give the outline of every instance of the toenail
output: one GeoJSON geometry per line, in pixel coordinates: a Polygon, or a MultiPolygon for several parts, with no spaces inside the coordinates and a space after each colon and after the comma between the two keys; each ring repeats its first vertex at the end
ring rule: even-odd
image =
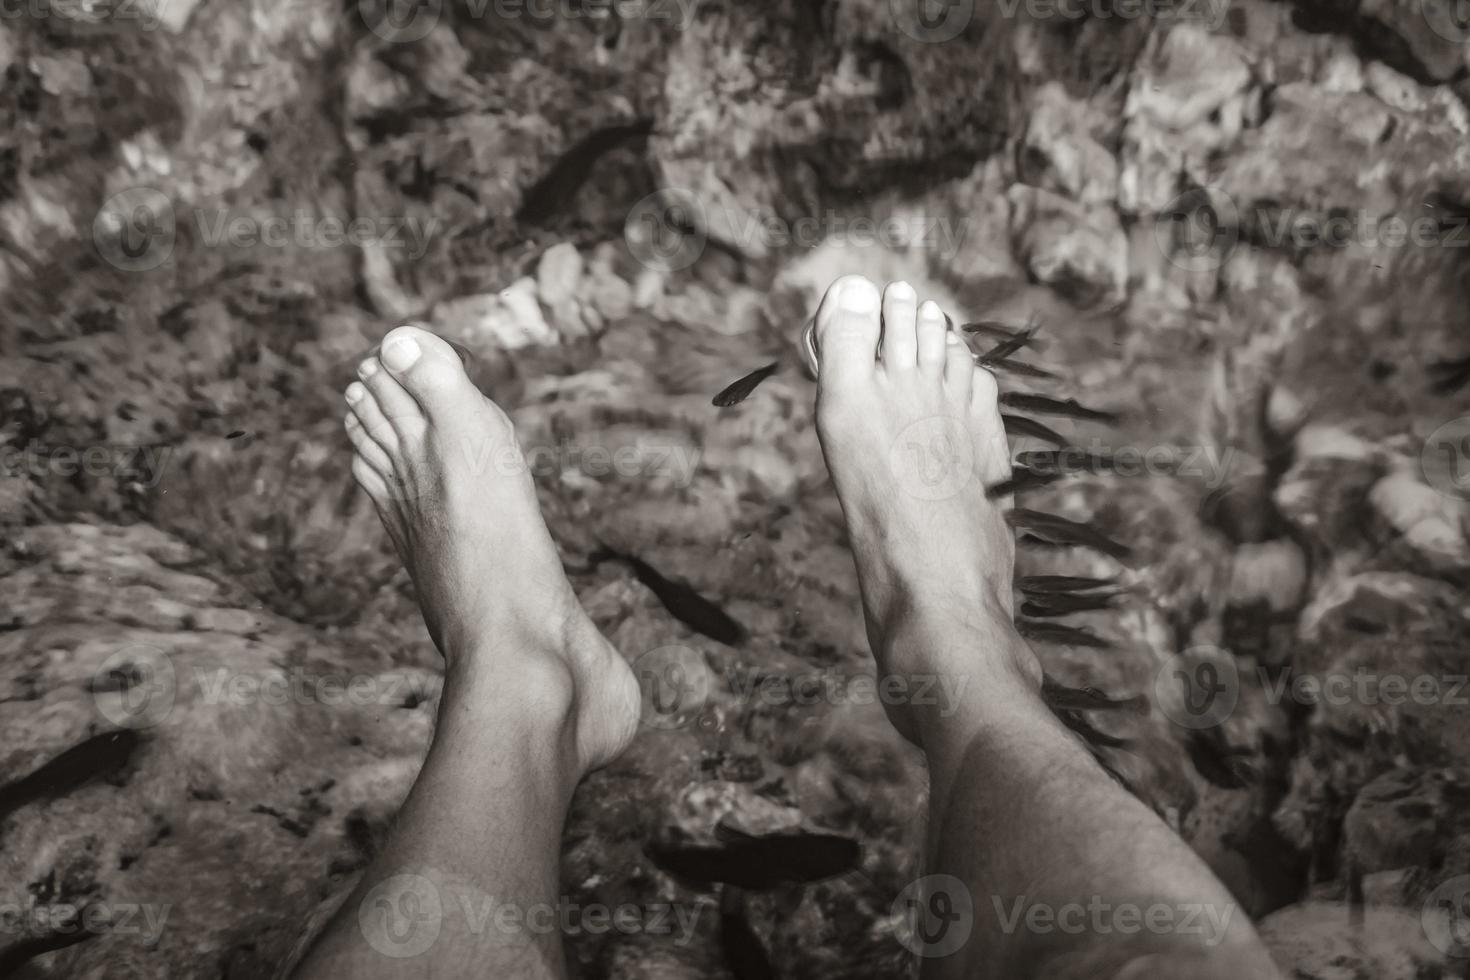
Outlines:
{"type": "Polygon", "coordinates": [[[346,390],[344,394],[346,401],[350,404],[354,404],[362,398],[365,390],[360,383],[353,382],[346,390]]]}
{"type": "Polygon", "coordinates": [[[927,320],[937,320],[943,317],[942,312],[936,303],[932,300],[926,300],[920,310],[920,315],[927,320]]]}
{"type": "Polygon", "coordinates": [[[383,351],[383,361],[390,369],[400,371],[409,367],[417,360],[421,353],[419,345],[411,338],[404,337],[395,339],[383,351]]]}
{"type": "Polygon", "coordinates": [[[874,312],[876,296],[875,292],[868,284],[859,282],[849,284],[844,288],[840,299],[841,307],[848,312],[863,314],[874,312]]]}
{"type": "Polygon", "coordinates": [[[905,281],[897,281],[889,285],[889,290],[893,298],[906,301],[916,298],[916,294],[912,286],[905,281]]]}
{"type": "Polygon", "coordinates": [[[359,375],[364,378],[371,377],[379,369],[375,359],[369,358],[361,363],[358,370],[359,375]]]}

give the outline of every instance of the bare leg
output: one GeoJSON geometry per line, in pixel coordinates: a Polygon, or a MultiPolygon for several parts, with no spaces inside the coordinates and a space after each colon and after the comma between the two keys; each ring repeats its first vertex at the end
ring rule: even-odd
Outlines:
{"type": "Polygon", "coordinates": [[[1155,815],[1112,781],[1041,703],[1039,664],[1011,625],[1014,541],[997,503],[986,499],[982,488],[1005,477],[1010,463],[992,375],[974,367],[967,348],[950,335],[941,312],[903,283],[890,285],[882,298],[867,280],[848,276],[829,289],[818,315],[820,360],[818,427],[854,547],[870,642],[882,676],[944,680],[963,695],[954,711],[914,705],[889,707],[893,723],[928,754],[932,780],[929,861],[931,872],[957,878],[926,896],[933,920],[920,938],[934,941],[924,976],[967,978],[1072,978],[1272,977],[1276,975],[1248,920],[1202,862],[1155,815]],[[958,950],[945,950],[939,930],[958,913],[966,917],[947,926],[973,932],[958,950]]]}
{"type": "Polygon", "coordinates": [[[446,660],[446,677],[433,744],[389,843],[294,973],[297,978],[506,977],[546,978],[565,976],[557,907],[560,835],[572,792],[583,775],[620,753],[638,727],[639,691],[631,670],[588,620],[567,583],[506,415],[471,385],[451,347],[425,331],[404,326],[385,337],[381,356],[365,361],[348,393],[348,431],[355,447],[354,475],[373,501],[414,580],[431,634],[446,660]]]}

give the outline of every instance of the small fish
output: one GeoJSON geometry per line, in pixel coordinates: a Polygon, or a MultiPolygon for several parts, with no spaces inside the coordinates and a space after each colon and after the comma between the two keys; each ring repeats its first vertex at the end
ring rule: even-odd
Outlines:
{"type": "Polygon", "coordinates": [[[722,408],[730,407],[744,401],[762,383],[777,372],[782,363],[778,360],[759,368],[728,385],[713,398],[712,405],[722,408]]]}
{"type": "MultiPolygon", "coordinates": [[[[986,335],[1004,340],[1016,338],[1027,331],[1030,327],[1015,327],[996,321],[976,321],[961,325],[958,329],[965,333],[986,335]]],[[[1031,330],[1025,339],[1023,346],[1038,350],[1042,348],[1042,343],[1035,338],[1035,330],[1031,330]]]]}
{"type": "Polygon", "coordinates": [[[998,361],[1003,361],[1030,343],[1039,328],[1038,324],[1033,324],[1015,332],[986,352],[977,356],[977,362],[983,365],[990,365],[998,361]]]}
{"type": "Polygon", "coordinates": [[[775,980],[776,974],[764,945],[751,927],[745,908],[744,894],[740,889],[726,886],[721,896],[720,911],[720,939],[724,960],[735,980],[775,980]]]}
{"type": "Polygon", "coordinates": [[[688,584],[667,578],[641,558],[603,546],[588,559],[593,566],[609,560],[621,562],[631,568],[636,578],[656,596],[667,611],[682,623],[701,634],[731,646],[738,646],[748,638],[748,631],[714,603],[700,595],[688,584]]]}
{"type": "Polygon", "coordinates": [[[1112,588],[1118,585],[1116,578],[1099,578],[1083,576],[1048,575],[1024,576],[1020,579],[1020,589],[1030,595],[1086,591],[1105,588],[1112,588]]]}
{"type": "Polygon", "coordinates": [[[1098,710],[1120,710],[1133,711],[1140,710],[1147,705],[1147,698],[1142,695],[1121,699],[1113,699],[1092,687],[1074,688],[1060,683],[1048,675],[1043,675],[1042,698],[1055,710],[1085,711],[1098,710]]]}
{"type": "Polygon", "coordinates": [[[1193,731],[1186,742],[1186,751],[1196,770],[1211,784],[1228,789],[1246,788],[1259,780],[1259,775],[1246,760],[1250,755],[1249,750],[1232,747],[1226,741],[1219,729],[1202,729],[1193,731]]]}
{"type": "Polygon", "coordinates": [[[1055,623],[1043,622],[1027,619],[1017,619],[1016,625],[1019,632],[1025,637],[1039,642],[1099,649],[1111,649],[1114,645],[1111,641],[1085,628],[1055,623]]]}
{"type": "Polygon", "coordinates": [[[808,884],[852,872],[861,866],[861,846],[858,841],[837,835],[803,832],[782,833],[759,836],[747,834],[722,822],[716,829],[717,845],[671,844],[650,844],[644,851],[654,863],[672,876],[692,883],[732,885],[745,890],[762,891],[786,886],[808,884]]]}
{"type": "Polygon", "coordinates": [[[1470,382],[1470,356],[1456,360],[1441,360],[1430,365],[1428,370],[1432,377],[1432,391],[1439,396],[1445,396],[1456,392],[1470,382]]]}
{"type": "MultiPolygon", "coordinates": [[[[1001,414],[1002,421],[1008,435],[1014,437],[1027,436],[1050,442],[1060,447],[1064,447],[1068,444],[1066,439],[1046,425],[1026,417],[1008,414],[1001,414]]],[[[1022,454],[1017,457],[1017,462],[1030,466],[1020,458],[1031,454],[1022,454]]]]}
{"type": "Polygon", "coordinates": [[[1128,744],[1127,740],[1105,733],[1098,729],[1079,712],[1070,710],[1054,710],[1054,714],[1071,730],[1088,742],[1090,747],[1121,748],[1128,744]]]}
{"type": "Polygon", "coordinates": [[[26,776],[0,788],[0,821],[27,804],[68,794],[95,780],[107,777],[123,769],[142,739],[136,730],[126,729],[95,735],[57,755],[26,776]]]}
{"type": "Polygon", "coordinates": [[[1109,608],[1116,597],[1116,593],[1097,593],[1085,595],[1057,593],[1042,597],[1030,598],[1023,602],[1021,610],[1023,615],[1041,618],[1060,617],[1082,612],[1109,608]]]}
{"type": "Polygon", "coordinates": [[[1098,473],[1115,471],[1115,463],[1111,453],[1102,450],[1084,451],[1068,451],[1063,443],[1063,448],[1056,450],[1033,450],[1017,454],[1014,462],[1043,472],[1071,473],[1078,472],[1098,473]]]}
{"type": "Polygon", "coordinates": [[[1085,420],[1107,422],[1115,422],[1119,419],[1116,413],[1091,409],[1081,405],[1074,399],[1056,399],[1041,395],[1022,392],[1003,392],[998,399],[1003,405],[1040,414],[1063,416],[1085,420]]]}
{"type": "Polygon", "coordinates": [[[1061,478],[1063,474],[1054,472],[1048,473],[1030,469],[1024,466],[1013,466],[1011,478],[986,488],[986,496],[990,499],[996,499],[1047,485],[1061,478]]]}
{"type": "Polygon", "coordinates": [[[1020,376],[1051,380],[1056,380],[1059,376],[1052,372],[1031,364],[1008,358],[1002,358],[986,362],[984,366],[992,370],[1006,372],[1020,376]]]}
{"type": "Polygon", "coordinates": [[[627,143],[647,137],[654,131],[653,119],[642,119],[629,124],[609,126],[595,131],[577,142],[559,157],[542,178],[525,192],[515,216],[517,221],[532,224],[542,224],[566,207],[592,174],[596,163],[607,154],[627,143]]]}
{"type": "Polygon", "coordinates": [[[1014,526],[1049,543],[1065,546],[1072,545],[1092,548],[1120,561],[1126,560],[1132,553],[1131,548],[1110,538],[1089,524],[1069,520],[1060,516],[1017,507],[1007,513],[1007,520],[1014,526]]]}

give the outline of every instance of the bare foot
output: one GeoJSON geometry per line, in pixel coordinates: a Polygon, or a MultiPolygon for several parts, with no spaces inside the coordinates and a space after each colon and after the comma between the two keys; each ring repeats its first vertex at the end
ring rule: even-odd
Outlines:
{"type": "Polygon", "coordinates": [[[446,684],[468,686],[507,711],[526,706],[563,715],[582,770],[605,764],[622,751],[636,730],[641,697],[630,668],[586,616],[568,582],[538,506],[534,486],[507,415],[472,385],[457,354],[447,343],[425,330],[405,325],[386,335],[378,355],[363,361],[345,396],[350,408],[345,427],[356,450],[352,473],[372,500],[414,583],[429,632],[446,660],[446,684]]]}
{"type": "MultiPolygon", "coordinates": [[[[824,454],[842,506],[857,566],[870,643],[882,675],[937,675],[985,684],[1039,685],[1041,671],[1030,650],[1015,640],[1012,623],[1014,538],[999,502],[987,499],[984,488],[1010,476],[1009,450],[999,413],[995,377],[975,364],[967,345],[950,330],[938,305],[920,300],[907,282],[890,283],[882,297],[871,281],[850,275],[835,282],[825,295],[815,321],[819,366],[817,422],[824,454]],[[974,634],[978,625],[992,650],[956,649],[943,641],[948,637],[974,634]]],[[[889,717],[910,738],[913,728],[908,713],[889,704],[889,717]]]]}

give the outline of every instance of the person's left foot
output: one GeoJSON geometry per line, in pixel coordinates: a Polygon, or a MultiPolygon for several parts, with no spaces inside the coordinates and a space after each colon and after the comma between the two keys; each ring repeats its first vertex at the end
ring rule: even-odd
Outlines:
{"type": "Polygon", "coordinates": [[[630,667],[590,621],[570,586],[538,506],[534,486],[507,415],[472,385],[457,354],[445,341],[422,329],[405,325],[386,334],[378,355],[364,360],[345,396],[350,408],[345,424],[356,453],[351,470],[369,495],[412,578],[429,632],[446,660],[446,684],[468,684],[509,697],[503,706],[534,705],[567,712],[580,766],[589,769],[607,763],[624,749],[636,730],[640,707],[639,687],[630,667]]]}

